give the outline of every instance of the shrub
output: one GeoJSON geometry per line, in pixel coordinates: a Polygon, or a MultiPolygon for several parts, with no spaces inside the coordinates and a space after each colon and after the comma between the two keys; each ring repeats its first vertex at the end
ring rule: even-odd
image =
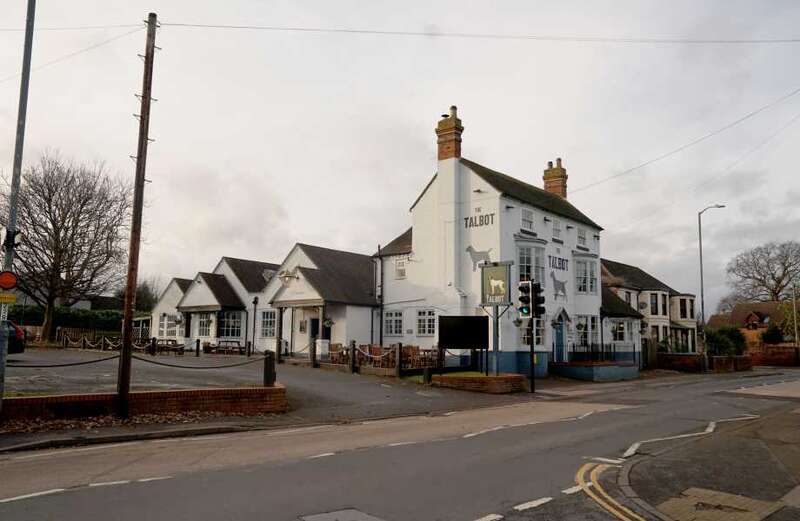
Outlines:
{"type": "Polygon", "coordinates": [[[722,356],[739,355],[743,353],[745,348],[746,342],[744,336],[739,329],[732,327],[723,327],[718,329],[706,332],[706,342],[709,354],[716,356],[722,356]]]}
{"type": "Polygon", "coordinates": [[[766,330],[761,333],[761,341],[766,344],[777,344],[783,342],[784,337],[781,328],[777,324],[771,323],[766,330]]]}

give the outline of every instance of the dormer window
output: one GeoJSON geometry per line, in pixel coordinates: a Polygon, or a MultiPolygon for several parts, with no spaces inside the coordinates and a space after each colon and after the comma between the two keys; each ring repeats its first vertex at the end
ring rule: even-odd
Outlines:
{"type": "Polygon", "coordinates": [[[534,214],[533,210],[525,208],[521,208],[521,230],[527,231],[534,232],[534,214]]]}

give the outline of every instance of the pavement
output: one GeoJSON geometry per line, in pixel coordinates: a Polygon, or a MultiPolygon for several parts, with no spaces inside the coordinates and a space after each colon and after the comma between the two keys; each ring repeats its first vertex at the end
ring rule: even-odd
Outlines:
{"type": "MultiPolygon", "coordinates": [[[[286,386],[290,407],[289,414],[253,417],[219,416],[197,418],[189,422],[180,421],[155,424],[109,422],[41,432],[0,432],[0,451],[56,447],[103,442],[119,442],[140,438],[177,437],[195,434],[211,434],[302,425],[314,425],[413,415],[438,414],[450,411],[523,403],[548,395],[552,397],[578,396],[594,389],[613,388],[622,384],[589,384],[554,378],[537,381],[538,394],[491,395],[424,386],[408,381],[345,373],[284,364],[277,366],[278,380],[286,386]]],[[[100,392],[115,391],[117,359],[87,365],[45,368],[24,368],[8,365],[5,390],[12,395],[100,392]]],[[[134,359],[132,378],[132,390],[258,385],[262,376],[262,368],[258,361],[251,364],[214,370],[182,369],[154,365],[134,359]]],[[[33,349],[9,358],[12,363],[29,365],[85,362],[105,358],[109,354],[96,351],[33,349]]],[[[221,366],[247,361],[242,356],[185,356],[156,356],[158,362],[196,367],[221,366]]]]}
{"type": "MultiPolygon", "coordinates": [[[[764,418],[786,418],[797,406],[793,398],[741,393],[800,380],[800,370],[782,369],[741,374],[664,378],[604,386],[566,386],[546,391],[531,399],[497,406],[387,419],[164,440],[142,440],[118,444],[0,454],[0,518],[7,520],[40,519],[79,520],[105,519],[134,520],[230,520],[389,521],[536,519],[657,519],[634,504],[618,485],[618,472],[635,460],[659,459],[649,454],[660,442],[649,441],[675,437],[676,447],[695,439],[710,440],[764,418]],[[638,442],[639,448],[634,456],[625,456],[638,442]],[[624,514],[613,516],[603,504],[624,514]],[[712,421],[716,427],[706,434],[712,421]]],[[[768,488],[755,482],[767,479],[750,468],[779,466],[763,452],[729,474],[723,464],[712,468],[741,482],[741,489],[714,488],[715,483],[696,481],[709,463],[687,453],[680,464],[668,465],[673,475],[656,480],[656,490],[665,479],[677,480],[662,496],[651,496],[643,478],[632,468],[630,485],[648,502],[658,506],[692,488],[742,495],[755,501],[776,502],[789,482],[773,479],[773,495],[764,495],[768,488]],[[676,466],[696,468],[678,480],[676,466]]],[[[784,507],[769,515],[794,515],[784,507]]],[[[726,514],[730,511],[710,508],[709,512],[726,514]]]]}

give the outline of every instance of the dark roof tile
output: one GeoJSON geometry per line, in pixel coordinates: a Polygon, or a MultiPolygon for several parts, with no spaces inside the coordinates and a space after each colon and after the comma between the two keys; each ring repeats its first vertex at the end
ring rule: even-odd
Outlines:
{"type": "Polygon", "coordinates": [[[603,270],[607,272],[615,280],[612,286],[617,285],[638,290],[653,290],[666,292],[674,296],[679,294],[678,292],[654,277],[637,267],[606,259],[601,259],[603,270]]]}
{"type": "Polygon", "coordinates": [[[377,301],[374,292],[374,262],[371,256],[305,244],[297,244],[318,269],[300,268],[304,276],[325,301],[338,303],[360,305],[376,305],[377,301]]]}
{"type": "Polygon", "coordinates": [[[245,309],[245,307],[225,276],[221,274],[217,274],[200,272],[199,275],[207,285],[222,309],[245,309]]]}
{"type": "Polygon", "coordinates": [[[264,276],[266,272],[271,275],[275,273],[280,266],[277,264],[259,261],[250,260],[227,257],[223,257],[246,290],[250,293],[257,293],[264,289],[269,279],[264,276]]]}
{"type": "Polygon", "coordinates": [[[413,228],[408,228],[408,229],[374,254],[374,256],[387,256],[409,254],[412,250],[412,240],[413,228]]]}
{"type": "Polygon", "coordinates": [[[636,310],[618,296],[608,287],[603,284],[601,295],[601,316],[607,317],[618,318],[628,317],[641,319],[644,316],[636,310]]]}

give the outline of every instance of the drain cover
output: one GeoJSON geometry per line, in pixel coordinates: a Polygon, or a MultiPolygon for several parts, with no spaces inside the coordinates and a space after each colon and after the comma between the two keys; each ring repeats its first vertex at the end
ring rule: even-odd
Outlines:
{"type": "Polygon", "coordinates": [[[301,517],[301,521],[385,521],[385,520],[372,516],[354,509],[348,509],[337,511],[301,517]]]}

